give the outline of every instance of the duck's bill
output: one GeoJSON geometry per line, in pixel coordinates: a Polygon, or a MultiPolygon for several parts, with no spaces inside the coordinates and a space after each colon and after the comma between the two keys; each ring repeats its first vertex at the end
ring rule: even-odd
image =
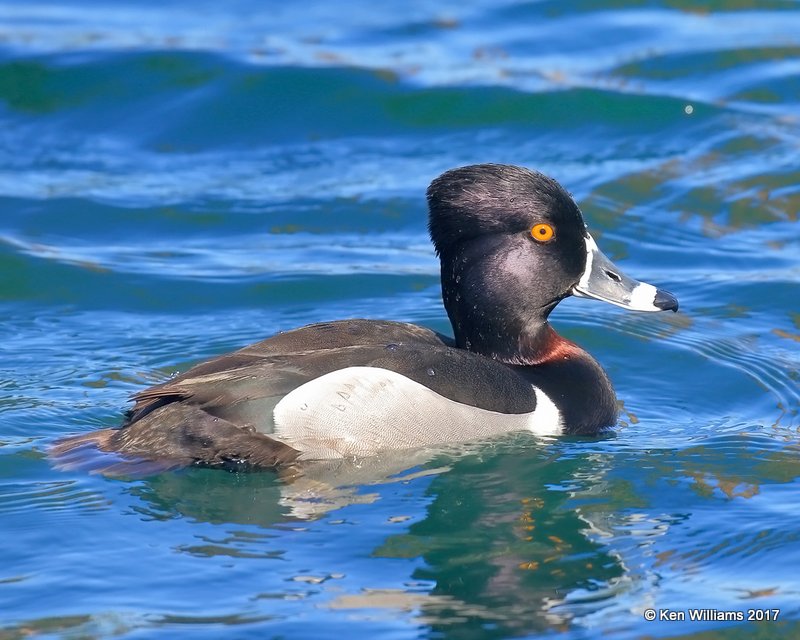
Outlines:
{"type": "Polygon", "coordinates": [[[586,268],[579,282],[573,289],[573,294],[577,296],[598,299],[631,310],[650,312],[670,310],[678,311],[678,302],[675,296],[650,284],[640,282],[628,277],[607,257],[600,251],[592,237],[588,233],[586,237],[587,253],[587,261],[586,268]]]}

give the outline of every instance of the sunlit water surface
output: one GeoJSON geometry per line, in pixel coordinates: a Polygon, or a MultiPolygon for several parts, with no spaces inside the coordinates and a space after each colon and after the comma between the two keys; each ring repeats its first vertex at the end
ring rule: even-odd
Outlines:
{"type": "Polygon", "coordinates": [[[377,2],[319,3],[32,0],[0,3],[0,382],[0,637],[147,638],[153,637],[442,638],[800,638],[800,394],[798,380],[800,337],[800,5],[787,0],[720,2],[377,2]],[[59,436],[117,424],[130,394],[200,360],[303,323],[346,317],[392,318],[449,331],[438,288],[438,266],[426,237],[424,188],[446,168],[485,161],[519,163],[553,175],[575,194],[599,243],[629,274],[677,293],[680,314],[636,315],[594,302],[567,300],[553,316],[559,330],[591,351],[608,370],[623,404],[618,427],[604,438],[539,441],[523,435],[449,450],[311,468],[293,482],[270,473],[236,474],[198,469],[130,479],[54,469],[45,453],[59,436]],[[780,610],[778,622],[688,621],[690,607],[732,612],[780,610]],[[684,622],[644,619],[649,608],[687,614],[684,622]]]}

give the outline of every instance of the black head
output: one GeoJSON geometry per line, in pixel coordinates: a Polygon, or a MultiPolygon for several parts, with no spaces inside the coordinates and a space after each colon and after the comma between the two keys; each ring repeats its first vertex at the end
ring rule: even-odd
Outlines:
{"type": "Polygon", "coordinates": [[[506,362],[527,362],[536,359],[548,315],[560,300],[572,294],[597,297],[621,306],[653,311],[674,307],[656,305],[656,288],[626,278],[598,249],[588,232],[579,209],[570,195],[554,180],[540,173],[511,165],[483,164],[449,170],[433,181],[427,192],[430,213],[429,228],[432,240],[440,260],[444,304],[450,318],[458,345],[506,362]]]}

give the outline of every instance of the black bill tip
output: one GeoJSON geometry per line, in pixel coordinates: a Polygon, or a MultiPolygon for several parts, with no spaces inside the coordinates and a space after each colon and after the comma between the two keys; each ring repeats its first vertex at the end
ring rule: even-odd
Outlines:
{"type": "Polygon", "coordinates": [[[671,310],[677,313],[679,306],[677,298],[672,294],[664,290],[658,289],[653,302],[654,306],[662,310],[671,310]]]}

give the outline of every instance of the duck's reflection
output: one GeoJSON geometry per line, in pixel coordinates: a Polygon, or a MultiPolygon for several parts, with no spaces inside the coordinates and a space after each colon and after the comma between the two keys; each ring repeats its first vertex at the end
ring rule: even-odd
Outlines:
{"type": "Polygon", "coordinates": [[[400,482],[408,482],[418,477],[438,474],[450,469],[449,460],[466,454],[454,450],[449,454],[442,450],[415,450],[388,453],[384,455],[352,460],[309,461],[273,472],[225,473],[218,470],[194,469],[162,473],[148,478],[129,490],[147,503],[140,511],[156,519],[183,517],[214,523],[254,524],[268,527],[277,524],[315,520],[329,513],[348,506],[373,503],[380,494],[369,488],[400,482]],[[431,463],[438,458],[441,465],[431,463]]]}
{"type": "MultiPolygon", "coordinates": [[[[577,490],[601,482],[608,461],[599,455],[563,455],[549,443],[533,445],[526,435],[460,450],[416,451],[352,461],[320,462],[298,466],[278,474],[231,474],[200,470],[163,474],[139,483],[131,490],[144,500],[140,513],[159,519],[182,517],[214,523],[255,524],[270,528],[314,527],[314,519],[330,524],[340,514],[358,521],[349,507],[375,502],[391,491],[390,486],[405,482],[412,495],[408,503],[417,507],[400,533],[381,536],[379,545],[366,551],[370,558],[415,559],[415,569],[399,589],[372,588],[366,583],[356,593],[344,589],[321,605],[335,610],[372,611],[391,616],[405,611],[438,635],[449,636],[482,627],[486,638],[568,625],[575,609],[561,607],[567,600],[586,606],[599,606],[614,595],[625,572],[620,560],[597,542],[609,514],[589,508],[586,513],[565,504],[577,490]]],[[[206,540],[201,548],[184,549],[193,553],[241,555],[243,545],[224,540],[206,540]]],[[[273,553],[275,549],[257,551],[247,544],[248,558],[273,553]]]]}
{"type": "Polygon", "coordinates": [[[390,537],[375,555],[401,558],[407,549],[414,547],[426,563],[414,572],[414,578],[435,584],[429,593],[432,598],[422,607],[423,617],[436,635],[459,637],[474,631],[478,619],[487,638],[567,626],[575,611],[561,606],[569,600],[595,601],[597,605],[612,597],[625,573],[621,560],[595,541],[608,515],[596,511],[589,522],[579,509],[565,506],[575,490],[600,479],[607,461],[599,458],[590,462],[597,473],[593,479],[588,476],[585,456],[566,458],[543,449],[534,456],[491,455],[464,458],[454,465],[454,473],[437,476],[429,486],[429,494],[435,496],[425,519],[411,525],[406,533],[390,537]]]}

